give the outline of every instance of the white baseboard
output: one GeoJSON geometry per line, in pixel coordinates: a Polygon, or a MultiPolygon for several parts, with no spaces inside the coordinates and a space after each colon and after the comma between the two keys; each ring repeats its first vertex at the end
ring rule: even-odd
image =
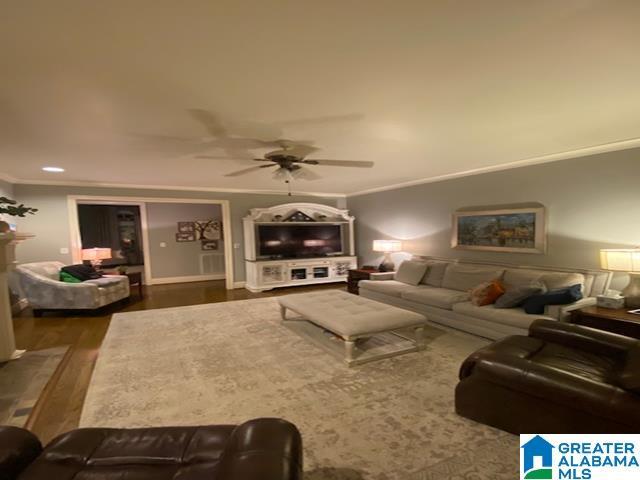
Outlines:
{"type": "Polygon", "coordinates": [[[153,278],[150,283],[150,284],[154,285],[176,283],[198,282],[200,281],[223,280],[225,279],[225,274],[224,273],[220,274],[203,275],[183,276],[173,277],[153,278]]]}
{"type": "Polygon", "coordinates": [[[244,281],[236,281],[238,282],[234,282],[233,287],[235,289],[240,289],[245,288],[246,282],[244,281]]]}

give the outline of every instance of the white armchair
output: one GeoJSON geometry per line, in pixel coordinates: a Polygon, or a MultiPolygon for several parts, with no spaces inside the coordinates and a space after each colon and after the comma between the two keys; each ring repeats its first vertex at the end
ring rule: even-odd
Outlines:
{"type": "Polygon", "coordinates": [[[80,283],[67,283],[59,280],[60,269],[65,265],[60,262],[38,262],[19,265],[15,270],[19,278],[19,283],[23,294],[33,309],[35,316],[40,316],[43,310],[64,310],[95,309],[129,297],[129,282],[126,276],[115,275],[87,281],[80,283]]]}

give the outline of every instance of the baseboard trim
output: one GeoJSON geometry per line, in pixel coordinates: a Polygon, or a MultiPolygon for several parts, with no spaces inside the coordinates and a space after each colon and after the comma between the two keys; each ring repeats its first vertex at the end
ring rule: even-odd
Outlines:
{"type": "Polygon", "coordinates": [[[244,281],[236,281],[238,282],[234,282],[233,287],[235,289],[240,289],[245,288],[246,282],[244,281]]]}
{"type": "Polygon", "coordinates": [[[225,274],[213,274],[211,275],[203,275],[183,276],[173,277],[153,278],[150,283],[153,285],[179,283],[197,282],[201,281],[222,280],[226,278],[225,274]]]}

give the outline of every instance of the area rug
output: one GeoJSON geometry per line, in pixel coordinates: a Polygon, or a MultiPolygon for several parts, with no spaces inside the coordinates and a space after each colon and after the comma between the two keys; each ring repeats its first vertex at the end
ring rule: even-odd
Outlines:
{"type": "Polygon", "coordinates": [[[498,479],[514,479],[518,470],[518,443],[516,437],[455,415],[453,399],[459,365],[467,355],[488,342],[474,336],[431,328],[426,331],[427,349],[350,368],[328,350],[281,323],[277,301],[273,298],[258,299],[147,311],[114,314],[99,355],[82,413],[81,426],[123,427],[238,423],[254,417],[282,417],[296,424],[303,434],[306,480],[380,480],[448,478],[479,478],[474,470],[498,479]]]}
{"type": "Polygon", "coordinates": [[[19,359],[0,364],[0,424],[20,427],[24,426],[46,385],[53,375],[68,350],[69,346],[62,346],[48,349],[27,352],[19,359]]]}

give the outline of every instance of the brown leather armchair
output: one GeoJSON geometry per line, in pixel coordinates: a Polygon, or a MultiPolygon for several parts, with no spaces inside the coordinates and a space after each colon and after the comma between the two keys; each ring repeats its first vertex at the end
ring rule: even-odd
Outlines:
{"type": "Polygon", "coordinates": [[[528,336],[511,336],[496,342],[474,353],[465,360],[460,369],[460,381],[456,387],[455,398],[456,412],[462,416],[515,434],[526,433],[640,433],[640,341],[627,337],[590,328],[549,320],[538,320],[531,325],[528,336]]]}
{"type": "Polygon", "coordinates": [[[293,424],[279,419],[262,418],[248,421],[238,426],[223,425],[213,426],[121,429],[97,428],[78,429],[57,437],[43,449],[37,437],[26,430],[14,427],[0,427],[0,480],[68,480],[81,478],[87,480],[127,479],[146,480],[300,480],[302,476],[302,444],[299,432],[293,424]]]}

